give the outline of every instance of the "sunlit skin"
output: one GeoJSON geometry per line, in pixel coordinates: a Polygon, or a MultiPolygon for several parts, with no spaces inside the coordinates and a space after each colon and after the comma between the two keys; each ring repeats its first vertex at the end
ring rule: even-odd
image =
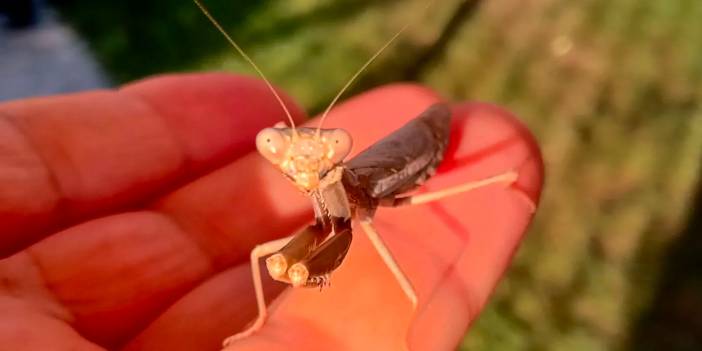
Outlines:
{"type": "MultiPolygon", "coordinates": [[[[256,133],[286,119],[265,85],[256,79],[220,74],[164,76],[135,83],[123,89],[0,103],[0,217],[2,221],[1,252],[8,257],[0,261],[0,327],[0,345],[7,350],[218,350],[224,338],[245,327],[257,315],[248,257],[255,244],[291,234],[314,219],[309,199],[255,150],[256,133]]],[[[445,164],[426,186],[432,190],[516,168],[520,176],[512,190],[496,186],[422,206],[378,211],[378,228],[418,290],[419,302],[415,312],[365,236],[355,235],[348,256],[321,293],[316,289],[289,289],[273,302],[267,323],[255,335],[231,345],[227,350],[395,350],[404,348],[406,335],[412,350],[454,350],[503,274],[533,214],[518,195],[525,194],[538,203],[542,180],[540,153],[530,134],[512,115],[495,106],[472,103],[454,104],[454,132],[445,164]]],[[[389,133],[438,100],[436,93],[415,85],[395,85],[374,90],[339,105],[329,116],[325,128],[344,128],[353,136],[354,148],[349,157],[389,133]]],[[[267,301],[280,294],[282,285],[267,282],[267,301]]],[[[299,108],[286,98],[298,124],[305,119],[299,108]]]]}

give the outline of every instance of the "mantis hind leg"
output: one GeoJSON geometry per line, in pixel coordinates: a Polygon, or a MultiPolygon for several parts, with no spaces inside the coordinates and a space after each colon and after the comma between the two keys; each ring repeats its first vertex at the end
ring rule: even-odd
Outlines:
{"type": "MultiPolygon", "coordinates": [[[[497,175],[482,179],[465,183],[445,189],[435,191],[416,195],[385,198],[380,200],[380,205],[391,207],[407,206],[423,204],[432,202],[471,191],[477,189],[494,184],[504,184],[508,186],[512,184],[517,180],[519,175],[516,171],[508,171],[497,175]]],[[[535,210],[536,206],[532,200],[526,196],[522,197],[530,208],[532,212],[535,210]]]]}

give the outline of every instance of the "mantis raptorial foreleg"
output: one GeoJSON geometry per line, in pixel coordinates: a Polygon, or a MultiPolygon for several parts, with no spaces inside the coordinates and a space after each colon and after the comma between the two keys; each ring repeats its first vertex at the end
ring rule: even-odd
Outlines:
{"type": "MultiPolygon", "coordinates": [[[[301,261],[312,253],[312,258],[316,252],[312,251],[319,246],[319,250],[325,245],[318,246],[325,236],[325,227],[322,221],[305,228],[293,235],[288,237],[271,241],[258,245],[251,251],[250,260],[252,274],[258,309],[258,315],[253,324],[243,331],[227,338],[223,343],[225,347],[232,342],[249,336],[259,330],[263,325],[267,316],[267,308],[263,291],[259,262],[261,258],[270,255],[266,261],[267,268],[272,278],[279,281],[290,283],[288,272],[296,263],[301,261]]],[[[343,251],[345,256],[351,238],[343,251]]]]}
{"type": "Polygon", "coordinates": [[[350,225],[350,221],[348,226],[335,233],[325,241],[318,247],[311,252],[309,256],[300,262],[291,266],[288,273],[292,281],[294,276],[301,281],[305,282],[304,286],[319,286],[321,288],[329,284],[329,276],[342,262],[349,250],[352,239],[352,231],[350,225]]]}

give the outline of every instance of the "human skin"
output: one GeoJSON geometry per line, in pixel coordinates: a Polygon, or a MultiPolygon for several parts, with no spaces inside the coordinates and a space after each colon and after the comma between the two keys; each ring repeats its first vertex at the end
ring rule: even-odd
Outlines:
{"type": "MultiPolygon", "coordinates": [[[[255,133],[284,119],[283,111],[260,80],[220,73],[158,76],[117,89],[0,103],[0,254],[0,345],[7,350],[217,350],[225,337],[243,329],[257,314],[248,256],[254,245],[290,234],[314,218],[309,200],[253,150],[255,133]]],[[[417,290],[419,302],[416,312],[359,227],[355,230],[353,244],[342,266],[331,276],[331,286],[323,289],[291,289],[266,279],[269,307],[269,321],[254,336],[231,345],[228,350],[399,350],[408,343],[412,350],[454,350],[505,271],[533,215],[531,204],[538,203],[543,175],[540,153],[530,133],[508,111],[482,103],[454,103],[454,117],[449,149],[438,174],[421,191],[435,190],[512,170],[519,171],[519,180],[510,186],[494,185],[425,205],[377,211],[376,227],[417,290]]],[[[345,127],[354,138],[353,155],[394,130],[440,98],[432,90],[416,85],[403,84],[380,87],[337,106],[324,127],[345,127]]],[[[289,98],[285,99],[298,123],[306,118],[289,98]]]]}

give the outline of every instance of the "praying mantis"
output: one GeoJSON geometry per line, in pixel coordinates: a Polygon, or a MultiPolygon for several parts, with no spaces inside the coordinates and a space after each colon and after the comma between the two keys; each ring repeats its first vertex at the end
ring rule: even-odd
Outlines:
{"type": "Polygon", "coordinates": [[[355,227],[354,222],[358,223],[414,308],[419,301],[411,281],[397,262],[374,226],[373,217],[378,208],[408,206],[428,203],[496,183],[508,185],[516,181],[519,175],[513,170],[475,181],[468,182],[441,190],[413,195],[406,194],[419,187],[435,173],[442,160],[448,144],[451,116],[451,109],[445,104],[433,105],[414,119],[347,161],[353,143],[351,134],[342,129],[324,129],[323,124],[329,113],[343,94],[363,71],[412,24],[404,26],[357,71],[335,97],[322,115],[318,127],[314,128],[296,126],[291,114],[282,99],[259,68],[229,35],[210,13],[200,0],[193,0],[200,9],[231,45],[261,76],[287,116],[289,126],[282,123],[259,132],[255,139],[257,151],[299,190],[310,198],[315,216],[314,223],[287,237],[259,244],[251,251],[250,260],[258,311],[258,316],[248,328],[223,340],[224,347],[258,332],[265,323],[267,316],[267,306],[264,298],[259,261],[264,257],[268,273],[273,279],[296,287],[321,288],[330,283],[331,275],[343,262],[350,247],[355,227]]]}

